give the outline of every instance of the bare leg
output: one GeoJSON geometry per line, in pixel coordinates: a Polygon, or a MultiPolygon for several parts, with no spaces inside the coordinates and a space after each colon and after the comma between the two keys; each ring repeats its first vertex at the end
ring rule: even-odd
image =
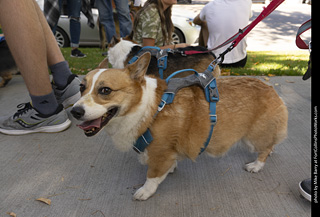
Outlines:
{"type": "MultiPolygon", "coordinates": [[[[0,0],[0,20],[8,45],[27,86],[32,102],[18,105],[19,110],[12,116],[0,118],[0,132],[12,135],[19,135],[40,132],[59,132],[68,128],[71,123],[63,106],[58,104],[55,92],[59,90],[57,88],[53,91],[48,71],[48,65],[64,63],[64,59],[52,33],[39,7],[34,0],[0,0]],[[38,118],[33,118],[35,113],[38,118]]],[[[74,95],[74,92],[79,92],[75,86],[71,86],[72,82],[79,83],[74,78],[70,85],[66,86],[63,93],[68,91],[68,95],[64,94],[59,95],[60,104],[62,104],[74,95]]]]}
{"type": "Polygon", "coordinates": [[[8,1],[4,0],[0,0],[0,22],[6,37],[7,42],[24,79],[30,94],[36,96],[46,95],[52,92],[48,70],[48,63],[58,61],[59,57],[55,56],[57,53],[55,52],[47,58],[48,50],[54,47],[52,40],[53,34],[49,34],[45,27],[49,25],[43,22],[44,16],[39,14],[39,10],[40,10],[33,0],[24,0],[26,1],[12,0],[8,1]],[[12,14],[18,14],[19,16],[12,17],[12,14]]]}
{"type": "Polygon", "coordinates": [[[43,13],[37,3],[33,0],[32,0],[35,6],[39,19],[40,22],[44,32],[46,42],[47,52],[47,60],[48,66],[50,66],[60,62],[65,61],[65,59],[61,52],[59,47],[53,34],[43,14],[43,13]]]}

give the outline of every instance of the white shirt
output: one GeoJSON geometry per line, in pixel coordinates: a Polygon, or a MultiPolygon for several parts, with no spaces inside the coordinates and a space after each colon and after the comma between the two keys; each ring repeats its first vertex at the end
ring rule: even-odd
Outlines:
{"type": "MultiPolygon", "coordinates": [[[[209,36],[207,44],[209,50],[219,45],[224,42],[235,34],[241,29],[248,25],[250,17],[252,16],[251,10],[252,0],[213,0],[209,3],[200,11],[200,19],[207,22],[209,32],[209,36]]],[[[245,58],[246,54],[246,36],[232,51],[226,54],[223,63],[234,63],[239,61],[245,58]]],[[[212,52],[218,57],[230,44],[227,45],[212,52]]]]}

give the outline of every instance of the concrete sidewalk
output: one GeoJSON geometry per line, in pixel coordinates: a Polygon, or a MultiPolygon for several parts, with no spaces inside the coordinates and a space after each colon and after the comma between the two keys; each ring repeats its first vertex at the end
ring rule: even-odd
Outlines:
{"type": "MultiPolygon", "coordinates": [[[[196,163],[186,160],[179,162],[178,169],[161,184],[156,194],[147,201],[143,202],[132,201],[132,194],[144,183],[146,175],[146,167],[141,165],[138,161],[136,152],[132,151],[125,153],[116,150],[108,137],[103,131],[95,137],[87,138],[80,129],[75,126],[76,121],[70,116],[74,124],[66,131],[56,134],[37,134],[21,136],[8,136],[0,134],[0,217],[10,216],[6,212],[14,212],[19,217],[98,217],[102,216],[113,217],[147,217],[151,216],[158,217],[205,217],[218,216],[229,217],[274,216],[306,217],[311,215],[311,204],[300,196],[298,189],[298,183],[304,179],[310,177],[311,163],[311,81],[302,81],[301,77],[270,77],[270,82],[288,106],[289,115],[288,138],[281,144],[276,146],[274,154],[268,158],[265,168],[259,174],[252,174],[243,170],[244,164],[255,159],[257,155],[249,152],[240,145],[234,148],[224,158],[211,158],[203,154],[198,158],[196,163]],[[40,197],[51,199],[51,206],[35,200],[40,197]]],[[[16,75],[7,87],[0,89],[0,97],[1,105],[0,116],[14,113],[18,104],[29,100],[28,94],[22,78],[16,75]]]]}

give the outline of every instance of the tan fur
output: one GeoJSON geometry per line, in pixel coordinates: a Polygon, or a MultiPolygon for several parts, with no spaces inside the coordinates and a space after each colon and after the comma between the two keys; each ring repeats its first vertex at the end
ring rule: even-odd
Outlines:
{"type": "MultiPolygon", "coordinates": [[[[232,145],[243,138],[248,140],[254,145],[255,151],[259,153],[258,161],[265,162],[274,145],[279,143],[286,137],[288,113],[286,107],[273,88],[254,78],[240,77],[232,78],[221,78],[217,80],[217,83],[220,96],[220,100],[217,105],[217,113],[218,121],[214,129],[212,138],[206,151],[214,156],[220,156],[226,153],[232,145]]],[[[155,122],[152,124],[151,129],[154,140],[152,144],[148,147],[149,163],[155,166],[149,166],[148,177],[159,177],[172,165],[174,156],[183,155],[195,160],[209,133],[209,112],[208,103],[205,99],[202,90],[197,87],[181,89],[176,96],[173,104],[167,105],[163,111],[159,113],[155,122]],[[159,163],[165,161],[161,158],[166,158],[171,162],[166,165],[160,166],[159,163]]]]}
{"type": "MultiPolygon", "coordinates": [[[[238,141],[242,139],[250,143],[258,154],[258,161],[265,162],[274,145],[278,144],[286,137],[288,114],[287,108],[272,87],[255,78],[244,77],[217,78],[220,100],[217,104],[217,123],[214,128],[213,135],[207,148],[206,152],[213,156],[222,156],[238,141]]],[[[135,126],[137,131],[136,140],[148,128],[150,129],[154,140],[146,149],[148,169],[147,176],[148,188],[152,182],[160,182],[165,178],[166,174],[174,168],[176,160],[181,157],[187,157],[193,160],[197,158],[200,151],[209,134],[210,125],[209,116],[209,105],[204,96],[202,88],[196,87],[183,88],[176,95],[172,104],[166,105],[162,111],[154,118],[157,108],[166,85],[161,79],[157,79],[157,86],[154,99],[145,110],[147,116],[142,118],[135,126]]],[[[123,108],[117,118],[124,120],[130,114],[136,114],[143,94],[142,88],[146,86],[146,79],[145,75],[147,64],[143,70],[140,65],[146,64],[150,58],[150,54],[146,53],[137,62],[122,70],[116,69],[110,69],[102,73],[96,85],[108,86],[117,91],[102,100],[100,96],[94,96],[96,104],[120,104],[123,108]]],[[[90,73],[85,79],[89,90],[92,77],[90,73]]],[[[106,129],[114,123],[113,119],[106,125],[106,129]]],[[[142,200],[149,197],[137,196],[135,197],[142,200]]],[[[148,190],[142,189],[142,195],[148,190]]]]}

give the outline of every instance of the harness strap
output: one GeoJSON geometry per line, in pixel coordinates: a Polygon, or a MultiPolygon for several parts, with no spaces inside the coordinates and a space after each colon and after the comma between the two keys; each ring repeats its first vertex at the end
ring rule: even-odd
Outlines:
{"type": "Polygon", "coordinates": [[[171,52],[171,49],[163,49],[163,50],[158,47],[148,46],[144,46],[146,47],[142,47],[138,53],[128,62],[128,64],[132,64],[134,62],[141,56],[145,53],[148,52],[153,56],[157,58],[157,66],[159,70],[159,75],[162,80],[163,78],[163,71],[166,70],[167,66],[167,61],[168,53],[171,52]]]}
{"type": "Polygon", "coordinates": [[[145,148],[153,141],[153,138],[151,133],[149,129],[149,127],[144,134],[140,136],[134,145],[133,148],[136,152],[140,154],[140,153],[144,152],[145,148]]]}
{"type": "MultiPolygon", "coordinates": [[[[181,88],[197,85],[204,89],[206,99],[209,103],[209,107],[210,113],[209,112],[210,121],[211,122],[209,135],[205,143],[204,142],[204,147],[200,151],[199,155],[205,150],[209,143],[211,139],[213,128],[217,121],[216,110],[216,104],[219,100],[219,96],[216,81],[212,74],[213,70],[215,69],[216,65],[209,65],[209,66],[204,73],[199,73],[192,69],[181,70],[176,72],[169,76],[166,80],[168,87],[162,96],[158,109],[154,117],[168,104],[172,103],[175,95],[181,88]],[[195,74],[188,76],[184,78],[171,78],[179,73],[192,70],[195,74]]],[[[133,148],[137,153],[143,152],[148,145],[153,141],[153,138],[149,128],[142,136],[140,136],[134,145],[133,148]]]]}

